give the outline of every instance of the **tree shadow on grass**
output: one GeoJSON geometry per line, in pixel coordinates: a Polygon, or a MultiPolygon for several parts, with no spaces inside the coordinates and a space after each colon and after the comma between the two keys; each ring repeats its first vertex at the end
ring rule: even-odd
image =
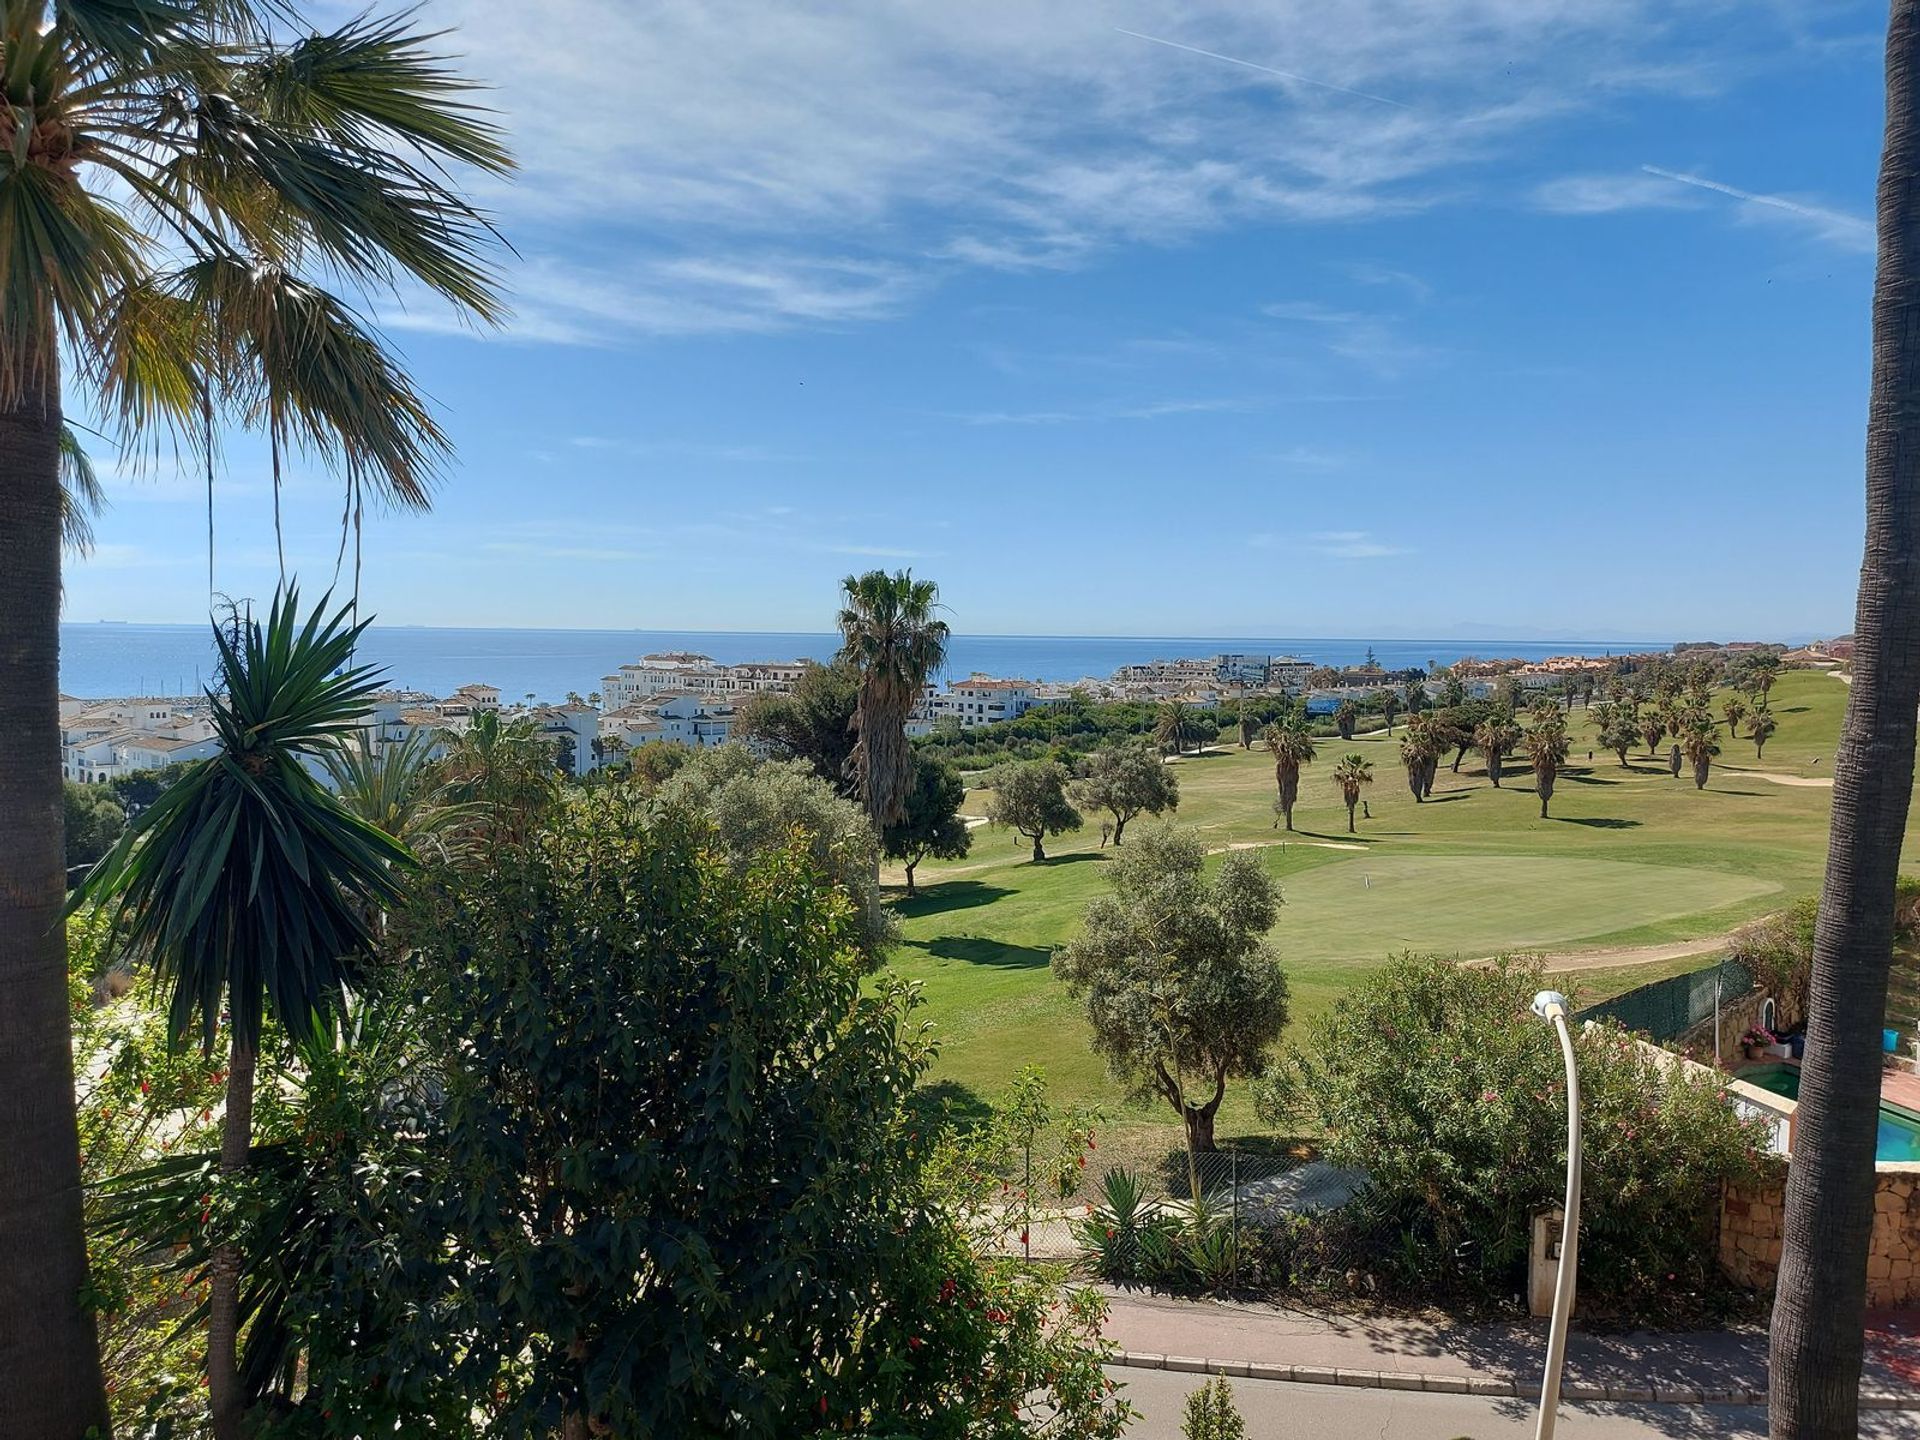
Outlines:
{"type": "Polygon", "coordinates": [[[1430,796],[1417,803],[1424,805],[1435,805],[1470,799],[1470,792],[1457,791],[1439,796],[1430,796]]]}
{"type": "Polygon", "coordinates": [[[1006,888],[975,880],[955,880],[920,886],[913,897],[901,896],[893,901],[894,908],[904,917],[912,918],[987,905],[1013,892],[1006,888]]]}
{"type": "Polygon", "coordinates": [[[1047,856],[1043,861],[1033,862],[1045,867],[1049,867],[1087,862],[1095,862],[1105,857],[1098,851],[1078,851],[1047,856]]]}
{"type": "Polygon", "coordinates": [[[970,1129],[984,1124],[991,1118],[992,1106],[974,1087],[951,1080],[942,1080],[917,1086],[906,1101],[907,1112],[914,1121],[929,1129],[950,1128],[970,1129]]]}
{"type": "Polygon", "coordinates": [[[1571,817],[1553,816],[1553,820],[1558,823],[1582,826],[1599,829],[1620,830],[1640,827],[1643,822],[1633,819],[1606,817],[1571,817]]]}
{"type": "Polygon", "coordinates": [[[1291,832],[1283,831],[1279,832],[1279,838],[1283,840],[1295,837],[1307,839],[1369,845],[1373,842],[1365,833],[1340,831],[1336,832],[1316,832],[1297,829],[1291,832]]]}
{"type": "Polygon", "coordinates": [[[1049,964],[1052,952],[1050,947],[1015,945],[980,937],[968,936],[947,936],[925,941],[907,941],[908,946],[922,950],[934,957],[1002,968],[1043,968],[1049,964]]]}

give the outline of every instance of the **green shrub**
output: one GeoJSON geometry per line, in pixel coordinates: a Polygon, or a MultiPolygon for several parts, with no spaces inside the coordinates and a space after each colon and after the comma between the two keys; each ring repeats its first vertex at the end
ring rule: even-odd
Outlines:
{"type": "Polygon", "coordinates": [[[1187,1396],[1182,1429],[1183,1440],[1245,1440],[1247,1431],[1234,1403],[1232,1387],[1224,1376],[1215,1376],[1187,1396]]]}
{"type": "MultiPolygon", "coordinates": [[[[1445,958],[1399,958],[1342,997],[1314,1028],[1311,1045],[1294,1056],[1287,1084],[1264,1087],[1259,1098],[1270,1119],[1283,1106],[1303,1109],[1327,1129],[1326,1158],[1369,1175],[1359,1212],[1374,1243],[1368,1266],[1404,1292],[1507,1300],[1523,1288],[1531,1216],[1561,1201],[1565,1159],[1565,1094],[1561,1055],[1550,1028],[1528,1012],[1542,979],[1539,964],[1508,961],[1467,968],[1445,958]]],[[[1675,1314],[1715,1303],[1718,1193],[1725,1182],[1756,1179],[1765,1164],[1762,1128],[1735,1115],[1718,1080],[1639,1045],[1617,1027],[1596,1024],[1575,1032],[1583,1096],[1585,1199],[1582,1212],[1581,1299],[1587,1309],[1675,1314]]]]}
{"type": "MultiPolygon", "coordinates": [[[[1787,1028],[1800,1023],[1807,1017],[1819,900],[1817,895],[1804,897],[1785,909],[1752,921],[1734,932],[1729,954],[1747,968],[1759,990],[1775,998],[1777,1010],[1776,1027],[1787,1028]]],[[[1895,938],[1909,940],[1920,926],[1920,877],[1901,876],[1897,883],[1895,906],[1895,938]]]]}

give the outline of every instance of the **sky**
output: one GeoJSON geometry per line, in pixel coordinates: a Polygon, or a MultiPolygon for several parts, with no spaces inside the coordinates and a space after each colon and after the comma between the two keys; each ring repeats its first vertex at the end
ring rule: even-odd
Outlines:
{"type": "MultiPolygon", "coordinates": [[[[1731,638],[1803,636],[1849,630],[1860,543],[1883,7],[1697,0],[970,0],[963,5],[795,0],[430,0],[420,13],[500,112],[520,172],[470,185],[513,249],[498,256],[512,319],[479,332],[415,293],[363,297],[438,409],[457,450],[429,515],[367,512],[362,595],[381,623],[787,630],[830,628],[839,578],[853,570],[906,567],[938,582],[954,627],[980,633],[1731,638]]],[[[97,439],[109,492],[95,556],[69,569],[66,618],[190,622],[208,613],[205,479],[97,439]]],[[[214,489],[214,588],[265,597],[277,574],[263,447],[229,435],[214,489]]],[[[340,482],[296,458],[285,493],[288,564],[309,591],[331,582],[340,540],[340,482]]]]}

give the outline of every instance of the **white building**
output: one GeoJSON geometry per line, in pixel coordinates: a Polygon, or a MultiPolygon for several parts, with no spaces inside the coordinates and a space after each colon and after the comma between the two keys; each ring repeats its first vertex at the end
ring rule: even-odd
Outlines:
{"type": "Polygon", "coordinates": [[[719,664],[709,656],[693,652],[664,652],[645,656],[636,664],[628,664],[601,679],[602,709],[612,714],[655,696],[679,692],[714,697],[731,697],[791,691],[810,663],[804,660],[750,662],[728,665],[719,664]]]}
{"type": "Polygon", "coordinates": [[[976,674],[964,681],[950,682],[947,692],[934,699],[934,719],[951,715],[965,728],[1019,717],[1041,702],[1036,695],[1034,682],[1021,679],[998,679],[976,674]]]}
{"type": "Polygon", "coordinates": [[[93,702],[63,701],[61,731],[63,776],[80,783],[104,783],[125,774],[205,757],[218,751],[213,729],[206,720],[180,710],[169,700],[139,698],[93,702]]]}

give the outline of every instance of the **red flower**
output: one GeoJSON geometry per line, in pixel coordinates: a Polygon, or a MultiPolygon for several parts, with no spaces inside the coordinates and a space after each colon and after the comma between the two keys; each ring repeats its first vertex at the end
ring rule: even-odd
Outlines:
{"type": "Polygon", "coordinates": [[[819,1411],[823,1416],[827,1413],[828,1405],[827,1397],[823,1394],[819,1400],[818,1405],[819,1411]]]}
{"type": "Polygon", "coordinates": [[[923,1347],[924,1343],[920,1336],[909,1336],[908,1343],[911,1349],[917,1351],[923,1347]]]}
{"type": "Polygon", "coordinates": [[[142,1080],[139,1087],[142,1094],[151,1094],[151,1086],[148,1081],[142,1080]]]}
{"type": "Polygon", "coordinates": [[[1029,1243],[1029,1232],[1024,1227],[1019,1237],[1023,1245],[1029,1243]]]}

